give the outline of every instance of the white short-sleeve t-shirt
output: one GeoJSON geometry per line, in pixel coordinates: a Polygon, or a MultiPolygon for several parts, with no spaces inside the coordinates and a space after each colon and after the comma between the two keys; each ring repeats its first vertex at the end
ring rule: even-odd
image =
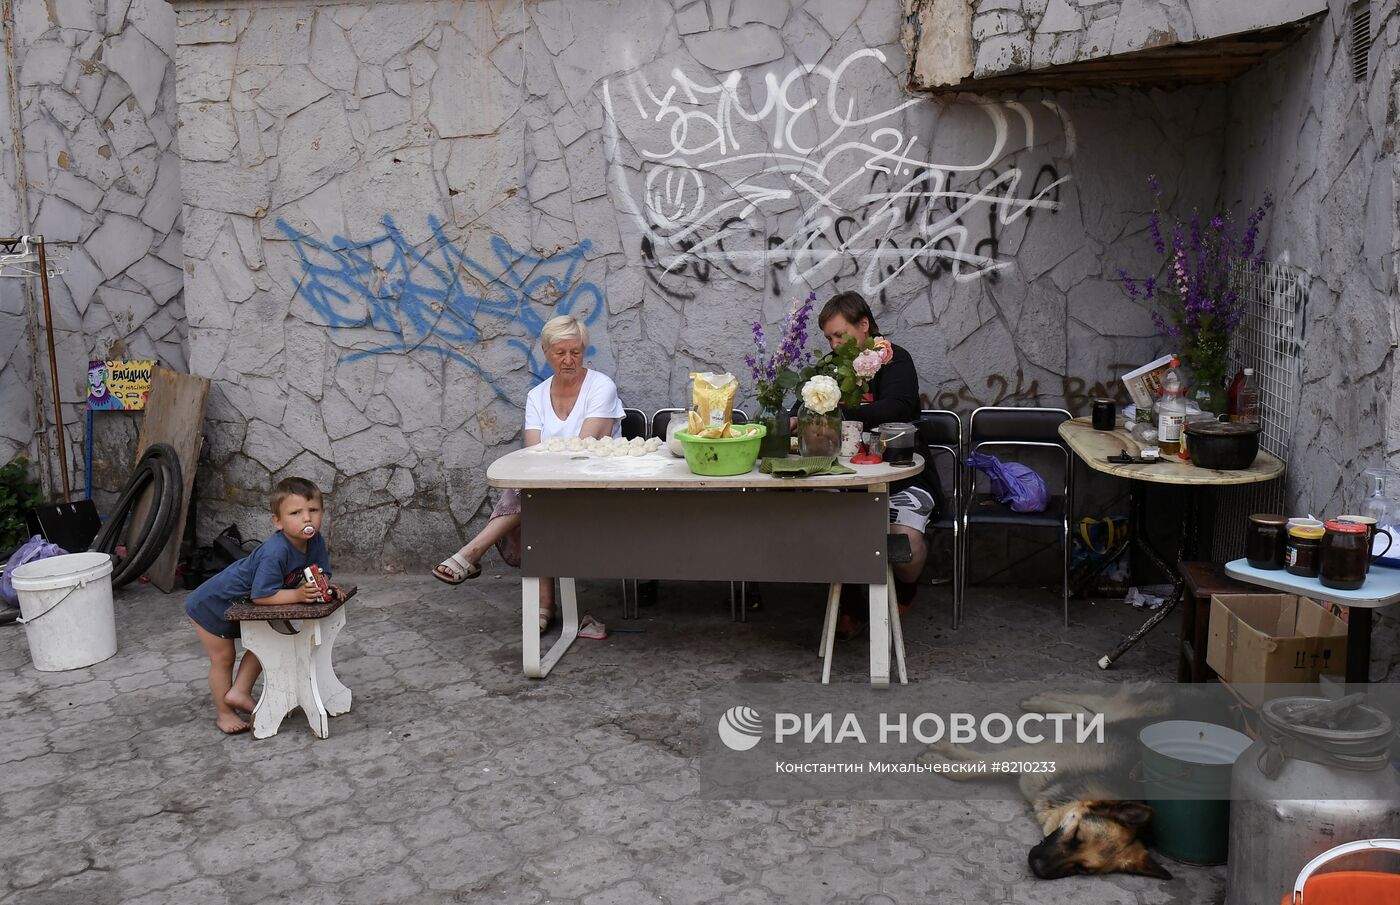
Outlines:
{"type": "MultiPolygon", "coordinates": [[[[568,416],[563,419],[557,417],[550,399],[553,376],[548,378],[528,393],[525,408],[525,430],[540,430],[542,440],[578,437],[585,421],[590,418],[622,419],[624,412],[613,380],[603,373],[590,368],[586,371],[578,397],[568,416]]],[[[621,436],[620,419],[613,427],[612,437],[621,436]]]]}

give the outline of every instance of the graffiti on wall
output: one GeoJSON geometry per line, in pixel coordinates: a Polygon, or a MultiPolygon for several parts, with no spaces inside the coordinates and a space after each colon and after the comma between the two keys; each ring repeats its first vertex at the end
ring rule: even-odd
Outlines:
{"type": "MultiPolygon", "coordinates": [[[[988,374],[980,391],[964,385],[955,390],[945,390],[934,396],[921,394],[922,407],[968,412],[981,406],[1002,405],[1042,405],[1063,400],[1064,407],[1077,416],[1087,413],[1094,398],[1112,398],[1122,406],[1131,401],[1121,380],[1110,378],[1092,381],[1086,377],[1068,376],[1060,378],[1057,395],[1043,391],[1038,378],[1027,379],[1022,369],[1018,367],[1014,375],[988,374]]],[[[1107,367],[1111,373],[1122,374],[1134,368],[1136,364],[1112,363],[1107,367]]]]}
{"type": "MultiPolygon", "coordinates": [[[[1036,145],[1037,112],[1017,101],[976,105],[987,119],[987,143],[979,155],[967,160],[933,159],[902,114],[922,99],[909,99],[872,111],[858,109],[869,85],[889,80],[882,51],[862,48],[834,66],[799,66],[785,73],[766,73],[761,86],[745,82],[740,71],[703,84],[675,68],[667,85],[654,85],[638,72],[601,89],[613,186],[619,205],[641,231],[640,251],[651,281],[669,295],[692,297],[685,281],[707,282],[719,271],[750,279],[758,268],[776,293],[791,285],[855,279],[863,292],[874,296],[911,268],[934,280],[945,274],[961,282],[991,276],[1011,263],[1000,254],[998,235],[1008,226],[1040,210],[1057,211],[1064,177],[1048,161],[1025,170],[1005,158],[1036,145]],[[633,148],[635,163],[624,160],[623,139],[633,148]]],[[[1068,158],[1074,151],[1074,128],[1057,104],[1040,102],[1055,118],[1068,158]]]]}
{"type": "Polygon", "coordinates": [[[350,242],[337,235],[329,243],[300,232],[281,219],[277,225],[293,244],[303,265],[297,292],[331,329],[372,327],[379,335],[373,345],[346,353],[342,360],[351,361],[373,355],[419,353],[442,356],[463,364],[481,376],[504,399],[505,393],[468,353],[482,340],[484,320],[491,321],[491,336],[523,329],[524,337],[510,336],[506,342],[521,352],[537,381],[549,375],[547,366],[535,348],[542,326],[552,316],[570,314],[591,326],[603,311],[603,294],[596,284],[581,278],[580,269],[591,244],[586,240],[571,248],[544,256],[518,250],[497,235],[490,242],[495,261],[480,263],[447,237],[436,217],[428,220],[433,239],[422,252],[407,241],[389,214],[382,217],[383,235],[364,242],[350,242]]]}

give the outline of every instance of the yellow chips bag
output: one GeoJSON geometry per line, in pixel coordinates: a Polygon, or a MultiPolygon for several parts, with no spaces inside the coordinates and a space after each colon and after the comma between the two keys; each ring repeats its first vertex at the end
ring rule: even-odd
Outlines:
{"type": "Polygon", "coordinates": [[[738,379],[730,373],[719,374],[711,372],[691,372],[692,384],[692,400],[694,409],[704,424],[710,426],[719,426],[732,424],[732,409],[738,386],[738,379]]]}

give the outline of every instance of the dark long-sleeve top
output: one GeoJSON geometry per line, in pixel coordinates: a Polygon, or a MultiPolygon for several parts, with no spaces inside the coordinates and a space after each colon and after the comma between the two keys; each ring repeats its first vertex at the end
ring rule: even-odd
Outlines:
{"type": "Polygon", "coordinates": [[[911,354],[901,346],[892,344],[893,354],[890,362],[882,366],[872,379],[867,389],[867,395],[870,400],[853,407],[842,407],[844,420],[860,420],[865,430],[873,430],[882,424],[893,422],[914,422],[919,418],[921,409],[918,375],[911,354]]]}
{"type": "MultiPolygon", "coordinates": [[[[843,419],[861,421],[864,430],[874,431],[879,425],[894,422],[916,422],[921,415],[921,401],[918,376],[912,356],[901,346],[892,343],[893,353],[891,360],[882,367],[871,380],[866,395],[869,400],[852,407],[842,406],[843,419]]],[[[944,497],[937,469],[933,465],[928,449],[920,441],[915,450],[925,459],[926,467],[918,476],[893,483],[891,487],[892,494],[911,486],[922,487],[933,496],[935,503],[933,519],[939,518],[944,504],[944,497]]],[[[800,398],[793,410],[795,414],[800,404],[800,398]]]]}

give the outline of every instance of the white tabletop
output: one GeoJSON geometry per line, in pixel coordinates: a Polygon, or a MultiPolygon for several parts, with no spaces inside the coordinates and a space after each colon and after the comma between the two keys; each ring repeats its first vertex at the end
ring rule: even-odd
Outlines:
{"type": "Polygon", "coordinates": [[[540,452],[534,447],[514,451],[498,459],[488,467],[487,482],[494,487],[528,489],[690,489],[712,488],[733,489],[813,489],[834,488],[855,489],[887,484],[916,475],[923,470],[923,458],[916,455],[914,465],[899,467],[887,465],[851,465],[848,458],[838,461],[854,469],[854,474],[827,475],[799,478],[777,478],[754,469],[740,476],[711,477],[692,474],[684,459],[673,457],[665,448],[642,456],[604,457],[575,452],[540,452]]]}
{"type": "Polygon", "coordinates": [[[1400,601],[1400,569],[1373,564],[1364,584],[1357,590],[1340,590],[1323,586],[1318,579],[1293,575],[1284,570],[1263,570],[1250,566],[1246,559],[1238,559],[1225,564],[1227,574],[1239,580],[1334,603],[1369,608],[1378,608],[1400,601]]]}
{"type": "Polygon", "coordinates": [[[1149,465],[1120,464],[1108,462],[1106,457],[1125,450],[1137,457],[1142,447],[1125,430],[1101,431],[1093,429],[1090,418],[1078,418],[1060,423],[1059,433],[1073,452],[1094,470],[1115,476],[1161,484],[1200,486],[1221,486],[1262,482],[1275,479],[1283,475],[1285,469],[1281,460],[1263,450],[1259,451],[1254,462],[1246,469],[1219,470],[1202,468],[1173,456],[1164,456],[1159,462],[1149,465]]]}

